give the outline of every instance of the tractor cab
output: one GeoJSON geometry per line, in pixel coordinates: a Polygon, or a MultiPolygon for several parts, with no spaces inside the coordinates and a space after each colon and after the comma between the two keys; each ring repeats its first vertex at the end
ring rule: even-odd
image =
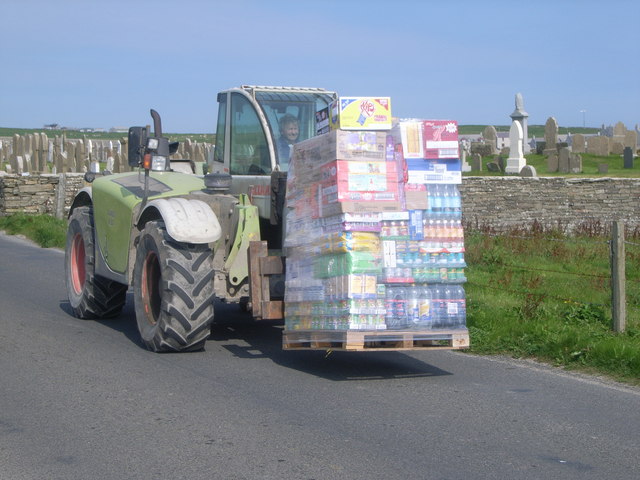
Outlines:
{"type": "Polygon", "coordinates": [[[271,209],[271,188],[272,176],[284,178],[289,167],[291,144],[316,136],[317,113],[328,107],[337,96],[335,92],[317,88],[246,86],[233,88],[218,94],[218,116],[216,134],[216,145],[210,171],[231,174],[233,178],[231,189],[232,194],[248,193],[253,204],[257,206],[261,219],[273,219],[271,209]]]}

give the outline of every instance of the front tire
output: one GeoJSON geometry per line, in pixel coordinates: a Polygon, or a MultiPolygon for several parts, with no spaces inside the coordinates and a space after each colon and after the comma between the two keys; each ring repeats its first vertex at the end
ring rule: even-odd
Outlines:
{"type": "Polygon", "coordinates": [[[75,316],[84,319],[107,318],[117,316],[121,311],[126,301],[127,286],[95,274],[95,239],[92,206],[83,206],[75,209],[70,217],[67,234],[65,254],[65,278],[69,301],[75,316]]]}
{"type": "Polygon", "coordinates": [[[148,349],[155,352],[174,351],[192,351],[202,349],[210,333],[210,327],[214,317],[213,259],[212,252],[208,245],[177,242],[169,236],[162,221],[153,221],[146,224],[138,242],[134,272],[134,290],[136,321],[143,342],[148,349]]]}

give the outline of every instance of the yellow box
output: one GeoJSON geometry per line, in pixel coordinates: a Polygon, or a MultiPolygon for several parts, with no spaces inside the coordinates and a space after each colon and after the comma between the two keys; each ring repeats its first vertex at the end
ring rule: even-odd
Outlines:
{"type": "Polygon", "coordinates": [[[389,97],[340,97],[332,103],[330,109],[330,128],[333,130],[337,129],[346,130],[388,130],[392,128],[391,102],[389,97]]]}

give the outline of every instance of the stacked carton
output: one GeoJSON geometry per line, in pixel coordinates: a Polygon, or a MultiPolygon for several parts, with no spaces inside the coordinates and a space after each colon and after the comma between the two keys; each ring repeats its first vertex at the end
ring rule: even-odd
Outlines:
{"type": "Polygon", "coordinates": [[[389,130],[379,130],[384,123],[381,117],[366,130],[362,119],[341,118],[338,111],[338,118],[331,121],[331,131],[295,145],[287,183],[287,228],[285,243],[287,260],[285,306],[285,330],[336,331],[432,331],[465,328],[466,312],[463,284],[465,267],[460,195],[457,186],[461,179],[458,154],[456,122],[415,120],[399,122],[389,130]]]}

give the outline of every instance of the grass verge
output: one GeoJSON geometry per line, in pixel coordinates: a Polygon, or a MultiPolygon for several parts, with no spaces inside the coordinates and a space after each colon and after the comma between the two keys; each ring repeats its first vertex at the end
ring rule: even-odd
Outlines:
{"type": "Polygon", "coordinates": [[[623,334],[611,331],[611,300],[608,237],[586,235],[570,237],[557,232],[515,232],[498,236],[487,232],[467,232],[466,253],[468,283],[466,284],[468,323],[471,336],[471,351],[484,354],[506,354],[514,357],[533,358],[566,368],[607,375],[624,382],[640,385],[640,251],[636,237],[627,248],[626,262],[627,328],[623,334]]]}
{"type": "Polygon", "coordinates": [[[67,222],[47,215],[35,215],[15,214],[0,218],[0,230],[3,230],[12,235],[23,235],[44,248],[56,247],[59,248],[65,248],[67,222]]]}

